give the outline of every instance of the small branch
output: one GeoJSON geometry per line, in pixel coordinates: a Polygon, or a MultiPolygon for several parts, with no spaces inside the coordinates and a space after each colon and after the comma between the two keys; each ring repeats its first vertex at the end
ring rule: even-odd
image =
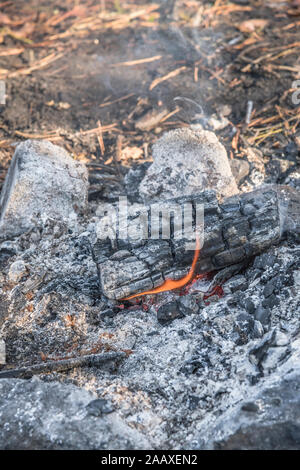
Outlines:
{"type": "Polygon", "coordinates": [[[103,139],[102,130],[102,126],[100,121],[99,119],[97,123],[98,125],[98,131],[97,135],[98,141],[100,148],[102,157],[105,153],[105,148],[103,139]]]}
{"type": "Polygon", "coordinates": [[[162,77],[160,77],[154,80],[153,81],[150,86],[149,89],[150,91],[154,89],[156,86],[165,81],[175,77],[188,68],[185,65],[174,70],[162,77]]]}
{"type": "Polygon", "coordinates": [[[122,62],[111,64],[111,67],[127,66],[131,66],[138,65],[155,61],[159,60],[163,57],[160,55],[156,55],[158,56],[155,56],[147,58],[135,60],[130,61],[122,62]]]}
{"type": "Polygon", "coordinates": [[[51,361],[17,369],[6,370],[0,371],[0,378],[29,378],[35,375],[43,373],[48,373],[56,371],[66,371],[78,367],[96,367],[102,364],[113,360],[125,358],[126,354],[123,352],[109,352],[111,353],[106,353],[82,356],[77,357],[69,359],[55,361],[51,361]]]}
{"type": "Polygon", "coordinates": [[[245,121],[246,125],[249,125],[251,121],[251,118],[253,110],[253,101],[249,100],[247,103],[247,107],[245,121]]]}

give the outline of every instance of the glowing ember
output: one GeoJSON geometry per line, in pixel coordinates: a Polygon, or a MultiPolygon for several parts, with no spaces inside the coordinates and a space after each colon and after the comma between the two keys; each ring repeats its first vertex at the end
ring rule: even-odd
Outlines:
{"type": "MultiPolygon", "coordinates": [[[[219,297],[220,299],[224,294],[224,293],[223,289],[221,285],[216,285],[211,292],[207,293],[203,298],[204,301],[215,295],[219,297]]],[[[205,302],[205,305],[209,305],[209,302],[205,302]]]]}
{"type": "Polygon", "coordinates": [[[199,257],[200,249],[200,240],[196,237],[196,246],[193,261],[190,269],[187,275],[180,279],[176,280],[166,279],[162,285],[149,291],[145,291],[141,293],[132,295],[121,300],[129,300],[138,297],[146,295],[159,293],[167,291],[175,290],[184,286],[191,281],[194,275],[195,268],[197,261],[199,257]]]}

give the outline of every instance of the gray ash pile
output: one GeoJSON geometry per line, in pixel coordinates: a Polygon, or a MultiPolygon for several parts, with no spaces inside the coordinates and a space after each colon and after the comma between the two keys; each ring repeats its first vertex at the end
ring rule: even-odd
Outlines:
{"type": "MultiPolygon", "coordinates": [[[[0,288],[0,333],[6,347],[6,364],[0,365],[0,447],[10,449],[262,449],[299,448],[299,360],[300,356],[299,327],[300,301],[299,193],[295,187],[269,185],[225,196],[199,179],[198,191],[178,196],[175,189],[171,200],[162,199],[164,204],[204,201],[204,238],[192,280],[181,288],[140,296],[145,291],[158,287],[168,278],[181,279],[189,273],[194,254],[172,240],[145,240],[138,242],[108,238],[99,240],[98,224],[100,215],[112,220],[109,210],[116,201],[87,202],[87,180],[85,168],[55,146],[27,141],[18,147],[1,199],[0,288]],[[133,299],[121,300],[132,293],[133,299]]],[[[150,167],[134,170],[140,184],[152,174],[150,167]]],[[[133,202],[141,202],[142,194],[132,182],[130,196],[133,202]]],[[[161,187],[161,194],[168,194],[170,181],[166,181],[166,188],[161,187]]],[[[134,174],[132,170],[125,180],[133,182],[134,174]]]]}

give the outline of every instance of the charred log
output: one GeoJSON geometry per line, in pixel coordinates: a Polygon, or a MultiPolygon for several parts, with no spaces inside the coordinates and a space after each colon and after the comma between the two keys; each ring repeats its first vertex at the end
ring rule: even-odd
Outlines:
{"type": "MultiPolygon", "coordinates": [[[[281,189],[265,186],[253,192],[230,197],[220,204],[214,192],[208,191],[196,195],[173,199],[164,203],[166,207],[170,206],[175,203],[181,205],[187,202],[204,205],[204,241],[196,267],[196,273],[211,272],[246,260],[260,253],[272,245],[278,243],[288,230],[299,231],[299,214],[300,202],[299,193],[290,189],[281,189]]],[[[185,239],[177,239],[173,237],[169,239],[145,240],[138,241],[124,240],[98,240],[94,246],[94,257],[99,269],[102,291],[110,299],[121,299],[134,294],[154,288],[162,284],[165,279],[176,279],[186,274],[193,257],[193,252],[185,249],[185,239]]]]}
{"type": "Polygon", "coordinates": [[[122,359],[126,357],[125,352],[111,352],[109,353],[96,354],[76,357],[68,359],[51,361],[20,368],[16,369],[9,369],[0,371],[0,379],[7,378],[23,378],[27,379],[35,375],[46,373],[59,372],[66,371],[78,367],[98,367],[105,363],[122,359]]]}

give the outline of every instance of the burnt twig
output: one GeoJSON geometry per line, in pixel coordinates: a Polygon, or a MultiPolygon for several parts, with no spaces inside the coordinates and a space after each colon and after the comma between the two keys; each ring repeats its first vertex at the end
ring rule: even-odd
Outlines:
{"type": "Polygon", "coordinates": [[[96,354],[76,357],[68,359],[46,362],[20,368],[0,371],[0,378],[29,378],[36,374],[66,371],[78,367],[96,367],[102,364],[113,360],[125,358],[126,354],[123,352],[110,352],[108,353],[96,354]]]}

